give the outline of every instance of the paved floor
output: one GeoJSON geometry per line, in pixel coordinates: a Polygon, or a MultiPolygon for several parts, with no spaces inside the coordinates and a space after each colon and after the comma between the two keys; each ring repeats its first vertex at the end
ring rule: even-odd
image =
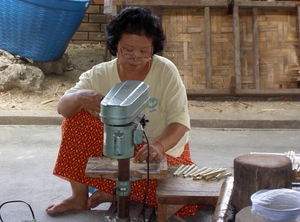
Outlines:
{"type": "MultiPolygon", "coordinates": [[[[246,112],[240,112],[238,113],[233,111],[225,112],[210,112],[200,111],[196,109],[190,109],[191,127],[212,128],[253,128],[260,129],[265,128],[272,129],[276,128],[283,129],[300,129],[300,107],[295,106],[288,110],[281,111],[261,112],[254,111],[246,112]]],[[[8,110],[0,110],[0,125],[59,125],[63,118],[55,111],[39,110],[41,111],[15,110],[14,111],[8,110]]]]}
{"type": "MultiPolygon", "coordinates": [[[[46,206],[64,199],[70,195],[70,190],[68,182],[53,176],[52,171],[55,161],[60,141],[60,127],[61,117],[54,112],[48,111],[39,112],[33,111],[1,111],[0,112],[0,182],[1,186],[0,193],[0,204],[10,200],[24,200],[31,205],[38,222],[65,221],[101,221],[108,204],[103,204],[94,211],[84,212],[74,212],[54,217],[47,215],[44,210],[46,206]]],[[[290,150],[299,151],[300,130],[300,116],[293,113],[286,112],[280,115],[256,114],[251,115],[241,113],[237,115],[231,115],[227,113],[214,113],[192,112],[191,117],[192,128],[190,140],[193,159],[198,166],[208,166],[231,167],[235,157],[255,151],[274,152],[285,152],[290,150]]],[[[32,219],[28,206],[22,203],[12,203],[4,206],[0,209],[0,213],[4,222],[12,222],[32,219]]],[[[198,212],[196,216],[182,219],[173,217],[167,221],[204,221],[210,221],[213,213],[213,208],[209,207],[198,212]]]]}
{"type": "MultiPolygon", "coordinates": [[[[0,203],[10,200],[23,200],[29,203],[32,207],[38,221],[48,222],[55,221],[100,221],[109,205],[105,204],[95,211],[89,212],[74,212],[71,214],[65,214],[58,217],[51,217],[45,213],[44,209],[47,205],[60,201],[70,195],[69,183],[52,175],[52,170],[56,157],[60,141],[60,126],[53,126],[13,125],[11,126],[0,126],[0,139],[1,143],[0,158],[0,170],[1,174],[0,181],[1,186],[0,193],[0,203]]],[[[266,130],[244,129],[215,129],[193,128],[191,131],[191,143],[193,159],[198,166],[231,166],[235,157],[255,151],[276,152],[283,152],[291,150],[299,151],[299,145],[300,137],[299,130],[266,130]]],[[[10,222],[26,220],[32,218],[28,209],[23,203],[17,204],[8,204],[0,211],[4,222],[10,222]]],[[[195,217],[180,219],[174,217],[168,221],[210,221],[213,211],[212,207],[198,213],[195,217]]]]}

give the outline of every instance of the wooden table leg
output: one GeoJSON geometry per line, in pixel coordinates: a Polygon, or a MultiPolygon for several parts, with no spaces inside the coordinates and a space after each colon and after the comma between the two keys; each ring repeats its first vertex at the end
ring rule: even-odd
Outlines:
{"type": "Polygon", "coordinates": [[[167,211],[167,205],[165,204],[158,204],[157,211],[157,220],[155,221],[160,222],[164,222],[166,221],[167,211]]]}

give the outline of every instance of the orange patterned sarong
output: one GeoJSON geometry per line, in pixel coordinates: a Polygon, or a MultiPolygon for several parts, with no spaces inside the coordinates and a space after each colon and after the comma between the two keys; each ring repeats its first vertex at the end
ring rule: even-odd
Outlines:
{"type": "MultiPolygon", "coordinates": [[[[103,143],[103,131],[104,125],[99,119],[92,117],[86,110],[80,110],[76,115],[70,118],[64,118],[62,125],[62,139],[61,144],[53,174],[68,180],[73,180],[100,190],[107,193],[112,194],[114,186],[116,186],[115,181],[101,178],[89,178],[85,177],[85,170],[89,157],[102,157],[103,143]]],[[[146,179],[142,180],[133,181],[131,185],[131,191],[130,200],[136,202],[143,203],[145,190],[147,183],[146,179]]],[[[176,158],[166,154],[167,162],[168,165],[179,165],[183,164],[188,165],[193,164],[190,154],[189,144],[185,144],[184,151],[180,157],[176,158]]],[[[156,198],[156,180],[152,179],[149,182],[146,201],[146,204],[153,207],[157,207],[156,198]]],[[[195,215],[200,206],[192,205],[186,205],[178,211],[175,215],[180,217],[192,215],[195,215]]],[[[140,145],[135,148],[135,155],[142,146],[140,145]]]]}

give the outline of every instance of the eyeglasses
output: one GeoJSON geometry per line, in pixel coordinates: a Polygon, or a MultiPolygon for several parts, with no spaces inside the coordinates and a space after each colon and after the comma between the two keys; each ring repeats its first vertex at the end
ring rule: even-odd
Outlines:
{"type": "Polygon", "coordinates": [[[151,60],[152,58],[152,46],[151,49],[149,51],[145,52],[140,52],[141,56],[137,56],[134,54],[129,53],[129,51],[120,45],[120,44],[119,42],[119,47],[120,53],[125,59],[129,59],[146,60],[151,60]]]}

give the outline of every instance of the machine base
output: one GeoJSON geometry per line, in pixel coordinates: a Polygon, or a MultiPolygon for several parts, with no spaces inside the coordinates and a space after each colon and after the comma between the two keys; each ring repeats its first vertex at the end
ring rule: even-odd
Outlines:
{"type": "MultiPolygon", "coordinates": [[[[147,205],[145,207],[145,211],[144,215],[146,216],[143,216],[143,204],[130,202],[130,213],[129,211],[130,221],[133,222],[154,222],[156,218],[156,212],[155,208],[151,207],[147,205]]],[[[117,206],[115,205],[111,205],[109,209],[107,211],[102,221],[103,222],[117,222],[117,206]]]]}

